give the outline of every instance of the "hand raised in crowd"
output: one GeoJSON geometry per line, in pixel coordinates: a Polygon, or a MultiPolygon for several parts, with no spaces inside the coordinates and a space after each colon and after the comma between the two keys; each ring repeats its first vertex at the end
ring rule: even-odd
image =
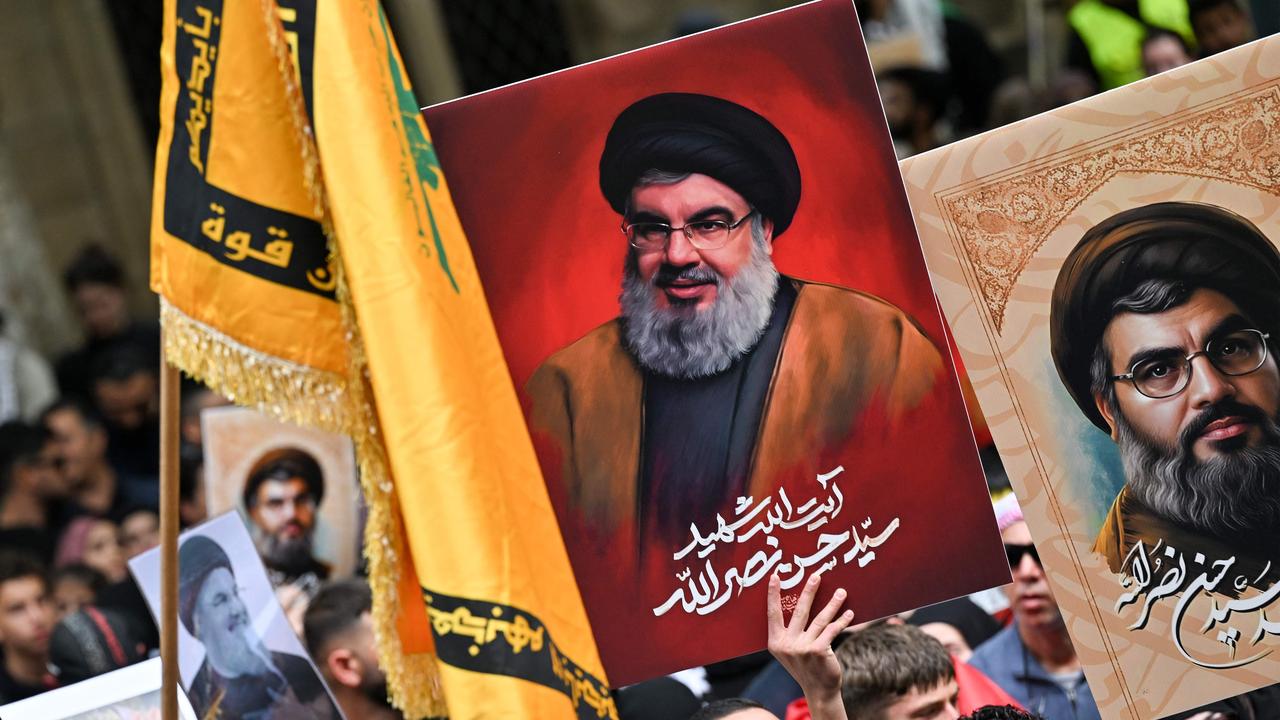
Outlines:
{"type": "Polygon", "coordinates": [[[789,624],[784,622],[781,604],[780,581],[775,574],[770,580],[768,590],[768,649],[802,687],[813,720],[848,720],[841,696],[841,667],[831,645],[836,636],[851,624],[854,614],[852,610],[838,612],[847,595],[843,589],[838,590],[810,623],[809,613],[820,582],[820,576],[814,575],[808,579],[798,598],[789,624]]]}

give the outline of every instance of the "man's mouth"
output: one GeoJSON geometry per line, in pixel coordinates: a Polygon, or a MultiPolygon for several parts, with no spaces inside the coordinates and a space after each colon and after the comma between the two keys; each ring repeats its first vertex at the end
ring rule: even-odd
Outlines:
{"type": "Polygon", "coordinates": [[[659,287],[667,294],[681,299],[691,299],[700,296],[708,286],[714,286],[715,282],[698,280],[677,279],[667,282],[659,283],[659,287]]]}
{"type": "Polygon", "coordinates": [[[1246,433],[1254,422],[1237,415],[1232,415],[1214,421],[1208,424],[1199,436],[1205,440],[1217,441],[1235,437],[1246,433]]]}

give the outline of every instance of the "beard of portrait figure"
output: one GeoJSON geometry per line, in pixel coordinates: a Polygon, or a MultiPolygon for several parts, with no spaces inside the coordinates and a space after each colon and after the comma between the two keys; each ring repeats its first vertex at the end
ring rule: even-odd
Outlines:
{"type": "Polygon", "coordinates": [[[731,278],[726,278],[707,265],[679,267],[663,264],[648,283],[640,277],[633,248],[627,255],[620,301],[625,346],[643,367],[658,374],[679,379],[694,379],[712,376],[725,370],[754,347],[768,325],[779,280],[779,274],[766,247],[764,229],[758,215],[751,220],[751,259],[731,278]],[[657,306],[654,288],[678,279],[716,284],[716,301],[708,308],[699,311],[692,303],[673,302],[666,308],[657,306]]]}
{"type": "Polygon", "coordinates": [[[1156,513],[1178,523],[1230,541],[1238,541],[1241,532],[1276,534],[1280,518],[1280,424],[1254,406],[1227,399],[1204,409],[1182,430],[1173,448],[1141,434],[1113,405],[1119,447],[1131,496],[1156,513]],[[1262,441],[1256,446],[1220,447],[1221,453],[1203,462],[1193,455],[1193,445],[1211,422],[1228,416],[1237,416],[1253,422],[1262,430],[1262,441]]]}
{"type": "Polygon", "coordinates": [[[226,569],[213,572],[201,589],[194,614],[193,633],[204,647],[209,662],[220,675],[231,678],[247,675],[262,675],[274,670],[268,651],[253,627],[248,611],[240,597],[232,575],[226,569]]]}
{"type": "Polygon", "coordinates": [[[263,561],[269,568],[291,576],[300,575],[312,569],[315,562],[313,558],[313,542],[312,533],[307,529],[295,537],[288,537],[284,532],[272,533],[261,528],[255,522],[248,523],[254,543],[263,561]]]}

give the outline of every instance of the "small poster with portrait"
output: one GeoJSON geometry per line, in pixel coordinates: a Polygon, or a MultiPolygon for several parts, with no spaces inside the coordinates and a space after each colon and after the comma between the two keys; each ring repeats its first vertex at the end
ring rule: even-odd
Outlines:
{"type": "MultiPolygon", "coordinates": [[[[228,511],[179,536],[178,561],[178,648],[180,681],[198,718],[306,717],[318,720],[342,720],[342,716],[327,687],[281,607],[248,530],[238,513],[228,511]]],[[[128,564],[158,626],[161,622],[161,561],[159,548],[132,558],[128,564]]]]}
{"type": "Polygon", "coordinates": [[[360,496],[353,446],[348,437],[285,423],[248,408],[221,407],[201,411],[206,499],[210,516],[234,509],[242,513],[257,548],[275,584],[305,584],[307,596],[326,578],[350,576],[356,569],[360,558],[360,496]]]}
{"type": "MultiPolygon", "coordinates": [[[[820,604],[838,587],[849,590],[848,604],[864,621],[1002,584],[1009,578],[966,410],[902,186],[853,2],[823,0],[426,109],[427,125],[469,243],[609,682],[617,686],[765,647],[767,578],[781,574],[784,608],[790,610],[809,576],[824,575],[820,604]]],[[[470,627],[439,623],[435,640],[441,661],[467,668],[470,627]]]]}
{"type": "Polygon", "coordinates": [[[1058,623],[1067,629],[1104,718],[1156,718],[1274,683],[1280,676],[1280,545],[1276,541],[1280,518],[1280,249],[1280,38],[1259,41],[903,162],[903,172],[934,282],[1039,552],[1034,565],[1048,579],[1060,616],[1041,592],[1020,600],[1018,587],[1035,579],[1015,571],[1014,614],[1020,624],[1058,623]]]}
{"type": "MultiPolygon", "coordinates": [[[[0,716],[6,720],[158,720],[161,716],[161,688],[162,678],[161,659],[157,657],[76,683],[45,692],[27,699],[0,706],[0,716]]],[[[198,720],[184,692],[179,688],[177,692],[179,720],[198,720]]]]}

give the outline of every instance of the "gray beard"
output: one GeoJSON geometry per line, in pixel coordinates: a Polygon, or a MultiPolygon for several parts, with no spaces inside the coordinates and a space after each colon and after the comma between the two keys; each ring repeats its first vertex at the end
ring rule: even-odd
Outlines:
{"type": "Polygon", "coordinates": [[[751,257],[732,279],[726,279],[708,267],[688,269],[681,275],[717,282],[716,298],[709,308],[698,310],[691,306],[656,307],[657,295],[662,290],[640,278],[634,250],[627,254],[620,300],[625,345],[641,366],[654,373],[678,379],[704,378],[724,371],[756,345],[768,324],[780,276],[768,253],[764,252],[754,223],[751,257]]]}
{"type": "Polygon", "coordinates": [[[1173,449],[1142,435],[1117,412],[1118,443],[1131,496],[1159,516],[1223,539],[1237,541],[1241,532],[1275,533],[1280,522],[1280,427],[1274,418],[1260,424],[1264,439],[1258,447],[1243,447],[1206,461],[1199,461],[1192,452],[1191,443],[1182,437],[1173,449]]]}

